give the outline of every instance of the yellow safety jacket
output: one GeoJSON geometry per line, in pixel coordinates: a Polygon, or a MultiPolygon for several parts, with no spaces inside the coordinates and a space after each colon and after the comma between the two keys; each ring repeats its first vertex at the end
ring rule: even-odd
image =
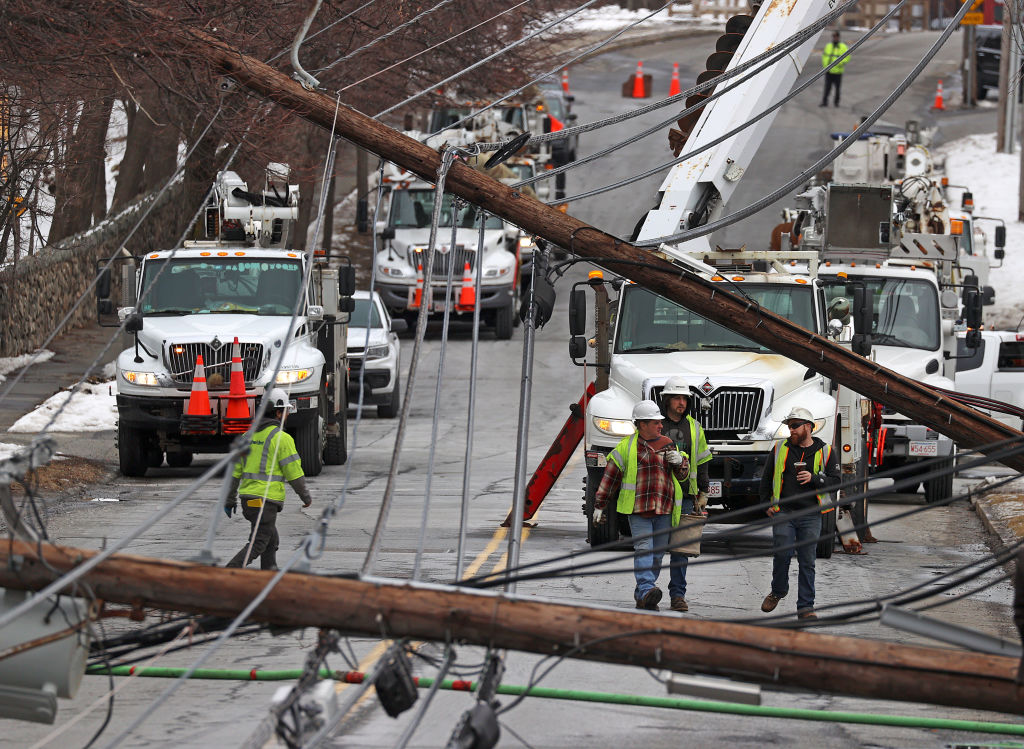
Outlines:
{"type": "MultiPolygon", "coordinates": [[[[788,453],[788,443],[784,441],[777,445],[772,488],[773,510],[780,510],[779,502],[782,484],[782,477],[788,453]]],[[[831,454],[831,446],[826,444],[814,453],[812,468],[812,474],[819,474],[827,463],[831,454]]],[[[825,505],[830,504],[829,492],[825,491],[816,495],[819,505],[825,505]]],[[[833,506],[821,510],[822,515],[834,511],[833,506]]]]}
{"type": "MultiPolygon", "coordinates": [[[[844,55],[848,50],[848,46],[842,42],[836,44],[829,42],[825,45],[822,57],[822,68],[828,67],[831,63],[844,55]]],[[[833,74],[842,74],[845,66],[850,60],[848,56],[828,71],[833,74]]]]}
{"type": "Polygon", "coordinates": [[[285,498],[284,481],[291,481],[304,476],[293,438],[281,429],[278,424],[268,424],[253,435],[251,446],[245,458],[236,463],[232,475],[240,480],[238,495],[254,497],[245,501],[248,506],[260,507],[264,496],[270,501],[283,503],[285,498]]]}
{"type": "MultiPolygon", "coordinates": [[[[639,436],[635,433],[621,441],[608,456],[608,460],[614,462],[622,472],[616,508],[618,513],[627,514],[632,514],[635,504],[638,463],[638,448],[636,442],[639,436]]],[[[671,477],[674,491],[674,497],[672,515],[672,525],[680,524],[683,496],[682,487],[669,467],[669,473],[671,477]]]]}
{"type": "Polygon", "coordinates": [[[685,418],[689,424],[690,430],[689,471],[687,477],[687,494],[694,496],[698,493],[697,476],[697,466],[712,460],[712,453],[707,444],[703,427],[690,415],[686,413],[685,418]]]}

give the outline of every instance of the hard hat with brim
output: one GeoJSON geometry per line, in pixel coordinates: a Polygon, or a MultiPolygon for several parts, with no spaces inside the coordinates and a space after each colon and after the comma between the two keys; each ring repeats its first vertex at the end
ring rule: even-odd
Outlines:
{"type": "Polygon", "coordinates": [[[787,426],[791,426],[795,423],[805,422],[814,425],[814,417],[808,409],[800,407],[794,407],[783,421],[787,426]]]}
{"type": "Polygon", "coordinates": [[[643,400],[635,405],[632,412],[632,417],[633,421],[640,421],[644,420],[649,421],[659,421],[664,417],[655,401],[649,400],[643,400]]]}

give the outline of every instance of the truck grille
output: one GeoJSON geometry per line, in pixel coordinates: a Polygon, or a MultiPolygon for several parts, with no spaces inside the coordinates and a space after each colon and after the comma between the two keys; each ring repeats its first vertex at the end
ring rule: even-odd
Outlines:
{"type": "MultiPolygon", "coordinates": [[[[432,279],[447,279],[449,267],[453,267],[453,281],[456,283],[460,282],[467,262],[471,271],[475,269],[475,250],[468,249],[461,245],[457,245],[453,250],[441,253],[440,248],[435,252],[432,279]]],[[[415,268],[421,265],[426,269],[426,250],[412,250],[412,263],[415,268]]]]}
{"type": "Polygon", "coordinates": [[[758,424],[763,404],[764,392],[759,388],[722,388],[708,396],[697,395],[695,416],[707,432],[728,432],[743,433],[753,431],[758,424]]]}
{"type": "MultiPolygon", "coordinates": [[[[183,344],[170,344],[167,348],[167,356],[168,368],[174,381],[183,384],[192,384],[197,357],[202,354],[209,389],[227,388],[229,384],[232,352],[232,344],[228,343],[215,350],[211,345],[204,343],[185,343],[183,344]],[[213,374],[219,375],[220,384],[210,381],[213,374]]],[[[243,375],[247,383],[255,380],[262,368],[263,360],[263,345],[258,343],[240,343],[243,375]]]]}

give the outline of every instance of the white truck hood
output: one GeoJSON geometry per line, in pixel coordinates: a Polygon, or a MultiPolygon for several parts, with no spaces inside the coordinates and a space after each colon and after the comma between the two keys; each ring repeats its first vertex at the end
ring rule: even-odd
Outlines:
{"type": "MultiPolygon", "coordinates": [[[[139,334],[140,341],[151,350],[161,348],[163,343],[192,342],[209,342],[216,338],[225,344],[231,344],[234,337],[249,341],[259,340],[271,345],[278,341],[283,343],[289,333],[290,317],[278,316],[263,316],[252,314],[194,314],[179,316],[145,316],[143,329],[139,334]]],[[[304,317],[299,317],[296,323],[296,329],[306,322],[304,317]]]]}
{"type": "Polygon", "coordinates": [[[954,383],[949,379],[941,375],[943,356],[941,351],[936,352],[911,348],[874,345],[872,349],[872,358],[879,364],[901,375],[926,384],[948,389],[954,389],[954,383]],[[926,373],[926,365],[933,360],[939,364],[937,373],[931,374],[926,373]]]}

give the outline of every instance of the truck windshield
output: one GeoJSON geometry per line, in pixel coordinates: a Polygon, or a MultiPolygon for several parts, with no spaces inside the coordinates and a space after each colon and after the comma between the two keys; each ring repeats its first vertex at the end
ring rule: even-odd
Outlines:
{"type": "MultiPolygon", "coordinates": [[[[871,292],[873,312],[872,343],[876,345],[936,350],[940,347],[940,322],[937,291],[934,285],[923,279],[859,277],[871,292]]],[[[826,298],[829,303],[839,297],[853,300],[853,288],[840,279],[824,281],[826,298]]]]}
{"type": "Polygon", "coordinates": [[[146,315],[165,315],[203,313],[241,313],[265,315],[290,315],[302,287],[303,269],[298,260],[219,258],[193,258],[155,259],[146,262],[142,283],[144,295],[139,310],[146,315]]]}
{"type": "MultiPolygon", "coordinates": [[[[433,212],[435,191],[431,189],[411,189],[409,190],[396,190],[393,195],[389,217],[389,225],[396,228],[424,228],[430,226],[433,212]]],[[[453,217],[457,222],[459,228],[477,228],[477,207],[470,205],[463,206],[454,217],[454,207],[455,197],[450,194],[444,194],[440,216],[439,227],[452,227],[453,217]]],[[[486,229],[502,229],[504,224],[498,216],[488,215],[486,222],[486,229]]]]}
{"type": "MultiPolygon", "coordinates": [[[[623,291],[624,297],[620,309],[615,342],[615,353],[629,353],[707,350],[746,351],[771,354],[770,349],[639,286],[628,286],[623,291]]],[[[759,305],[808,329],[817,332],[813,293],[811,285],[799,286],[784,284],[743,284],[743,291],[759,305]]]]}

